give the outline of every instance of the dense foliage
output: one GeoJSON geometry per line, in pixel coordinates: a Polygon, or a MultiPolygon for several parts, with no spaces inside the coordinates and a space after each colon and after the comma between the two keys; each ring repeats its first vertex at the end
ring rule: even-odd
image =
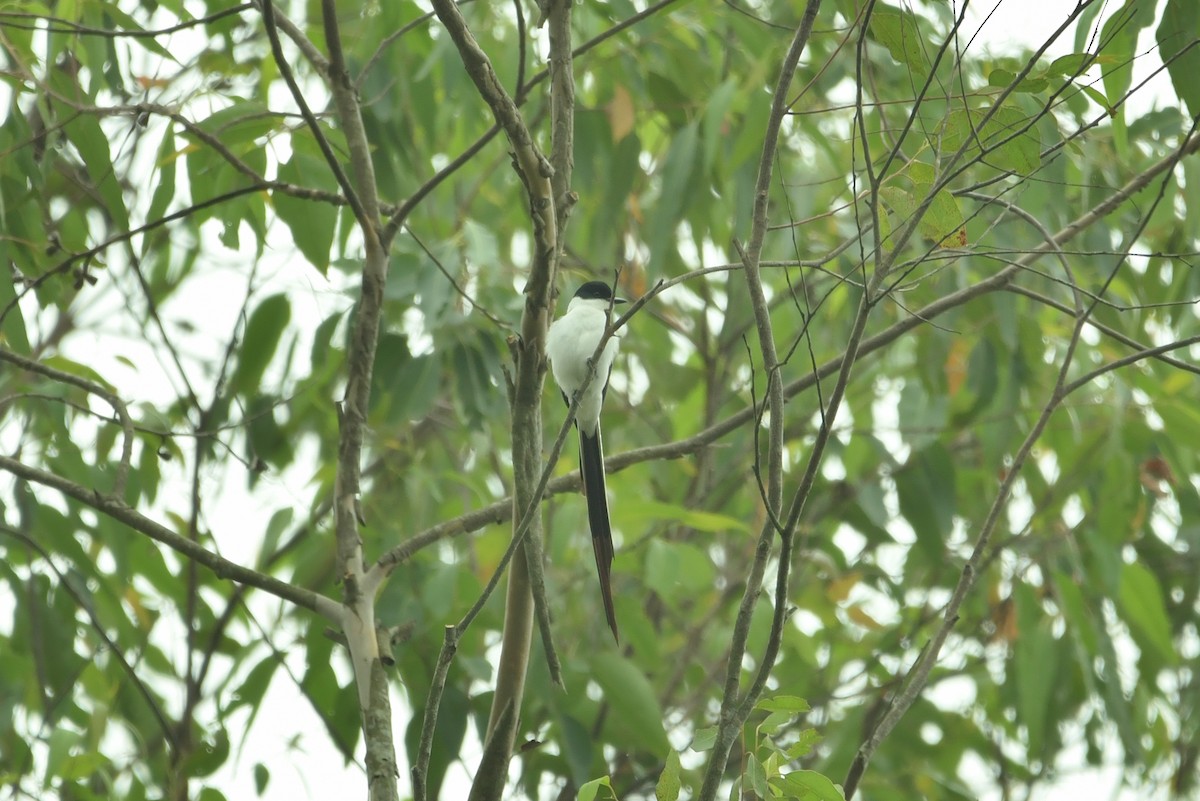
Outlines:
{"type": "MultiPolygon", "coordinates": [[[[507,796],[564,799],[576,790],[670,799],[714,769],[747,797],[838,798],[847,783],[871,801],[1023,796],[1069,766],[1119,764],[1129,786],[1182,796],[1195,792],[1200,740],[1200,392],[1197,387],[1200,201],[1199,9],[1189,0],[1080,1],[1023,50],[987,50],[975,36],[986,17],[941,2],[824,1],[791,83],[770,189],[761,273],[782,379],[781,506],[769,515],[770,377],[741,255],[750,237],[771,97],[804,9],[794,2],[582,2],[573,5],[575,120],[571,207],[557,289],[615,276],[630,298],[703,267],[657,295],[628,322],[605,408],[622,645],[607,636],[569,443],[544,501],[546,590],[565,690],[554,687],[536,634],[507,796]],[[770,664],[727,761],[712,769],[730,660],[745,693],[767,653],[770,664]],[[783,561],[773,526],[792,523],[783,561]]],[[[397,562],[374,605],[391,643],[400,796],[406,796],[444,633],[478,598],[512,538],[511,360],[536,242],[525,188],[451,37],[423,2],[342,3],[323,21],[321,3],[19,1],[0,8],[0,610],[0,797],[223,799],[204,779],[234,759],[249,728],[285,726],[262,705],[269,686],[311,707],[326,724],[303,743],[363,761],[363,715],[340,635],[299,596],[232,572],[215,554],[304,592],[344,597],[332,523],[341,400],[362,285],[363,227],[330,161],[352,176],[355,143],[329,87],[329,24],[339,27],[384,218],[394,223],[366,431],[360,531],[365,559],[397,562]]],[[[501,589],[462,635],[441,699],[428,770],[429,795],[460,796],[485,736],[505,609],[501,589]]],[[[552,115],[543,9],[523,1],[462,3],[462,14],[545,152],[552,115]]],[[[266,795],[281,764],[241,756],[238,768],[266,795]]],[[[545,442],[557,436],[563,407],[546,389],[545,442]]]]}

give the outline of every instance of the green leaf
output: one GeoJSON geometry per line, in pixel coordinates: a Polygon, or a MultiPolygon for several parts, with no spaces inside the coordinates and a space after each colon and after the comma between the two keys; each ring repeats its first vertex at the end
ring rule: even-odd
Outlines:
{"type": "MultiPolygon", "coordinates": [[[[909,222],[918,212],[922,203],[932,193],[936,175],[932,166],[921,162],[913,161],[895,176],[897,181],[905,181],[909,184],[907,188],[893,182],[880,188],[880,196],[887,207],[897,214],[898,220],[895,227],[899,228],[909,222]]],[[[916,229],[923,235],[944,247],[958,247],[966,244],[965,219],[956,199],[948,190],[943,188],[935,193],[922,213],[916,229]]],[[[885,239],[891,235],[889,222],[888,230],[883,232],[885,239]]],[[[881,214],[881,228],[885,225],[881,214]]]]}
{"type": "Polygon", "coordinates": [[[176,181],[180,154],[176,151],[175,136],[171,127],[167,125],[158,153],[156,164],[155,185],[147,217],[151,221],[160,220],[165,214],[176,193],[176,181]]]}
{"type": "Polygon", "coordinates": [[[1122,566],[1119,587],[1119,598],[1122,615],[1129,625],[1135,640],[1144,651],[1149,650],[1160,663],[1168,665],[1178,664],[1177,654],[1172,640],[1171,627],[1159,582],[1153,572],[1139,562],[1133,562],[1122,566]]]}
{"type": "Polygon", "coordinates": [[[266,765],[260,762],[255,764],[253,771],[253,776],[257,795],[261,797],[269,783],[270,773],[266,765]]]}
{"type": "Polygon", "coordinates": [[[700,729],[695,733],[690,747],[693,751],[700,752],[709,750],[714,746],[716,738],[718,734],[718,727],[714,726],[700,729]]]}
{"type": "Polygon", "coordinates": [[[636,498],[629,506],[628,510],[623,506],[623,520],[640,523],[645,522],[669,521],[689,527],[698,531],[716,533],[749,531],[749,526],[744,520],[727,515],[682,506],[646,498],[636,498]]]}
{"type": "Polygon", "coordinates": [[[577,801],[596,801],[597,798],[605,799],[610,798],[615,798],[615,793],[612,788],[609,776],[606,776],[587,782],[580,787],[577,795],[577,801]],[[609,792],[602,797],[599,792],[601,788],[606,788],[609,792]]]}
{"type": "Polygon", "coordinates": [[[876,6],[870,17],[869,29],[872,36],[887,48],[893,58],[922,77],[929,73],[930,62],[926,53],[926,43],[922,37],[916,16],[908,11],[880,4],[876,6]]]}
{"type": "MultiPolygon", "coordinates": [[[[7,278],[0,281],[0,345],[20,354],[30,354],[30,349],[24,317],[21,309],[17,302],[17,282],[7,278]]],[[[6,262],[8,244],[5,237],[0,237],[0,259],[6,262]]]]}
{"type": "Polygon", "coordinates": [[[922,548],[932,560],[940,560],[946,540],[951,532],[956,506],[955,471],[953,463],[942,444],[936,443],[910,457],[905,467],[894,475],[902,514],[911,524],[922,548]]]}
{"type": "MultiPolygon", "coordinates": [[[[323,275],[327,273],[338,217],[338,208],[327,202],[298,198],[282,192],[275,192],[272,197],[275,210],[280,219],[287,225],[297,246],[306,259],[323,275]]],[[[310,187],[317,183],[319,188],[326,188],[314,181],[313,177],[327,174],[329,168],[323,159],[300,151],[294,151],[291,158],[279,166],[279,180],[302,187],[310,187]]]]}
{"type": "MultiPolygon", "coordinates": [[[[116,3],[106,2],[102,7],[107,29],[116,29],[144,34],[147,30],[137,22],[134,18],[118,7],[116,3]]],[[[125,40],[135,42],[155,54],[174,63],[179,63],[167,48],[160,44],[156,37],[144,35],[130,36],[125,40]]]]}
{"type": "Polygon", "coordinates": [[[1131,85],[1138,36],[1140,29],[1154,23],[1156,0],[1126,0],[1123,6],[1106,20],[1101,29],[1099,38],[1100,48],[1099,53],[1112,59],[1113,65],[1103,72],[1103,80],[1109,108],[1116,108],[1114,119],[1114,143],[1120,156],[1124,157],[1128,150],[1125,123],[1124,105],[1117,106],[1131,85]]]}
{"type": "Polygon", "coordinates": [[[806,700],[797,696],[787,695],[779,695],[761,700],[756,705],[756,709],[772,712],[785,712],[797,714],[810,711],[811,707],[806,700]]]}
{"type": "Polygon", "coordinates": [[[1050,630],[1051,620],[1044,614],[1034,591],[1026,585],[1020,583],[1014,590],[1018,620],[1018,635],[1013,645],[1019,718],[1026,728],[1028,735],[1028,746],[1032,753],[1042,753],[1051,719],[1049,714],[1054,687],[1059,680],[1058,666],[1063,643],[1055,638],[1050,630]]]}
{"type": "Polygon", "coordinates": [[[1046,68],[1045,72],[1052,75],[1079,76],[1089,68],[1097,59],[1092,53],[1074,53],[1058,57],[1046,68]]]}
{"type": "Polygon", "coordinates": [[[981,158],[983,162],[1001,170],[1014,172],[1020,175],[1029,175],[1041,166],[1040,138],[1028,115],[1015,106],[1003,105],[991,111],[984,109],[958,109],[950,113],[945,120],[939,151],[944,157],[954,153],[965,143],[969,146],[963,155],[967,159],[981,158]]]}
{"type": "Polygon", "coordinates": [[[269,686],[274,674],[280,663],[279,658],[272,654],[262,659],[247,675],[233,695],[228,710],[234,710],[242,706],[249,706],[251,710],[251,721],[269,686]]]}
{"type": "Polygon", "coordinates": [[[770,779],[771,786],[782,791],[786,798],[804,801],[845,801],[845,797],[840,787],[836,785],[827,777],[815,771],[807,770],[791,771],[785,776],[770,779]]]}
{"type": "MultiPolygon", "coordinates": [[[[1049,87],[1049,83],[1045,78],[1031,73],[1013,86],[1013,92],[1036,94],[1044,91],[1049,87]]],[[[994,87],[1005,88],[1013,84],[1016,78],[1015,73],[1003,68],[994,70],[988,74],[988,85],[994,87]]]]}
{"type": "Polygon", "coordinates": [[[619,739],[631,750],[635,749],[654,755],[664,754],[670,749],[663,726],[663,718],[654,689],[644,674],[630,661],[616,652],[605,651],[592,658],[593,678],[601,688],[613,711],[608,721],[619,739]]]}
{"type": "Polygon", "coordinates": [[[695,174],[695,164],[699,143],[698,125],[692,122],[679,130],[673,138],[662,168],[661,193],[654,215],[650,223],[648,241],[651,257],[663,264],[670,264],[677,260],[676,239],[677,227],[691,199],[688,187],[695,174]]]}
{"type": "Polygon", "coordinates": [[[129,230],[129,219],[121,189],[110,155],[109,137],[103,130],[97,117],[89,114],[81,114],[64,125],[64,132],[79,152],[88,179],[98,192],[104,203],[104,208],[120,231],[129,230]]]}
{"type": "Polygon", "coordinates": [[[807,755],[821,742],[822,737],[815,728],[810,728],[799,731],[797,742],[788,746],[784,753],[788,760],[794,760],[807,755]]]}
{"type": "Polygon", "coordinates": [[[189,777],[197,778],[210,775],[222,766],[228,757],[230,746],[228,734],[224,728],[219,728],[215,733],[205,736],[197,748],[192,751],[185,764],[189,777]]]}
{"type": "Polygon", "coordinates": [[[290,302],[284,294],[277,294],[267,298],[260,303],[251,315],[243,333],[238,364],[229,385],[231,393],[253,394],[257,392],[265,370],[275,353],[284,330],[290,319],[290,302]]]}
{"type": "Polygon", "coordinates": [[[679,756],[676,751],[670,750],[667,755],[664,767],[655,788],[655,801],[677,801],[681,791],[681,780],[680,776],[681,768],[679,756]]]}
{"type": "Polygon", "coordinates": [[[1192,0],[1168,0],[1155,35],[1159,47],[1161,59],[1166,66],[1176,93],[1186,103],[1190,116],[1200,115],[1200,81],[1196,80],[1200,72],[1200,47],[1196,46],[1196,41],[1200,34],[1200,5],[1192,0]]]}
{"type": "Polygon", "coordinates": [[[581,785],[587,780],[593,757],[593,752],[596,746],[590,731],[575,718],[565,713],[558,717],[558,722],[562,735],[562,743],[572,779],[577,785],[581,785]]]}
{"type": "Polygon", "coordinates": [[[758,798],[765,798],[767,795],[767,780],[766,773],[763,766],[753,753],[747,755],[746,770],[744,776],[746,783],[749,784],[751,790],[758,798]]]}
{"type": "Polygon", "coordinates": [[[269,520],[259,552],[257,566],[261,569],[275,553],[281,536],[291,523],[294,516],[294,510],[290,505],[277,510],[269,520]]]}
{"type": "Polygon", "coordinates": [[[712,588],[715,575],[715,570],[708,555],[697,546],[684,542],[672,542],[656,539],[651,541],[648,547],[645,564],[645,583],[664,598],[673,601],[683,598],[694,598],[697,593],[712,588]]]}

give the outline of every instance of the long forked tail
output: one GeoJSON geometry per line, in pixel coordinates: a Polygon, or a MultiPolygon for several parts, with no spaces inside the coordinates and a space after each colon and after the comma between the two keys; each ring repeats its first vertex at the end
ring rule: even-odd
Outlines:
{"type": "Polygon", "coordinates": [[[580,429],[580,462],[583,486],[587,504],[589,524],[606,618],[616,641],[620,642],[613,603],[610,578],[614,552],[608,511],[601,432],[598,424],[595,433],[590,435],[580,429]]]}

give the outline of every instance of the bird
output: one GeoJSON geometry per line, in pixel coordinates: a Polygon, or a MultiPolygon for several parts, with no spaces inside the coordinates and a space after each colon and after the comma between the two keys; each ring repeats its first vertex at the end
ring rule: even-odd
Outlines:
{"type": "MultiPolygon", "coordinates": [[[[613,603],[610,578],[614,552],[607,499],[600,416],[614,359],[619,347],[618,335],[613,334],[595,361],[595,376],[580,397],[574,422],[579,436],[581,480],[587,506],[590,532],[606,618],[615,640],[619,643],[620,639],[613,603]]],[[[613,304],[626,303],[625,299],[614,296],[612,288],[602,281],[592,280],[581,285],[572,298],[565,313],[553,322],[548,330],[545,349],[554,378],[568,407],[588,375],[591,360],[608,325],[609,314],[613,304]]]]}

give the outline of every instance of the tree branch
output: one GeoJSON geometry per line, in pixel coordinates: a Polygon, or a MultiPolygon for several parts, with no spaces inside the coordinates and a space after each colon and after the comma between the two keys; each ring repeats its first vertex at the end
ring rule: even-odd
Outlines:
{"type": "Polygon", "coordinates": [[[150,538],[207,567],[220,578],[255,587],[336,622],[340,621],[341,613],[337,604],[327,597],[282,581],[230,561],[145,516],[116,497],[105,495],[50,472],[23,463],[15,459],[0,455],[0,469],[31,482],[52,488],[77,501],[124,524],[150,538]]]}
{"type": "MultiPolygon", "coordinates": [[[[782,495],[783,456],[784,393],[769,307],[762,281],[759,263],[767,230],[771,183],[782,122],[787,110],[788,90],[814,25],[821,0],[808,0],[804,14],[781,65],[764,136],[762,154],[760,158],[749,241],[741,255],[767,381],[767,389],[764,407],[768,414],[767,483],[764,501],[768,519],[762,527],[736,620],[728,656],[717,738],[712,749],[698,798],[709,801],[715,797],[727,764],[731,746],[744,721],[739,696],[740,676],[754,609],[757,604],[776,529],[772,521],[777,517],[782,495]]],[[[787,578],[790,559],[780,557],[778,583],[783,589],[775,604],[779,611],[785,606],[787,578]]],[[[779,530],[783,555],[790,551],[791,531],[779,530]]],[[[782,636],[780,632],[772,632],[773,639],[782,636]]]]}
{"type": "Polygon", "coordinates": [[[124,497],[131,460],[134,431],[132,422],[125,403],[113,392],[93,381],[53,368],[11,352],[0,347],[0,361],[5,361],[29,372],[39,374],[57,382],[77,387],[102,399],[113,408],[123,432],[121,460],[117,468],[111,492],[112,497],[120,498],[124,497]]]}

